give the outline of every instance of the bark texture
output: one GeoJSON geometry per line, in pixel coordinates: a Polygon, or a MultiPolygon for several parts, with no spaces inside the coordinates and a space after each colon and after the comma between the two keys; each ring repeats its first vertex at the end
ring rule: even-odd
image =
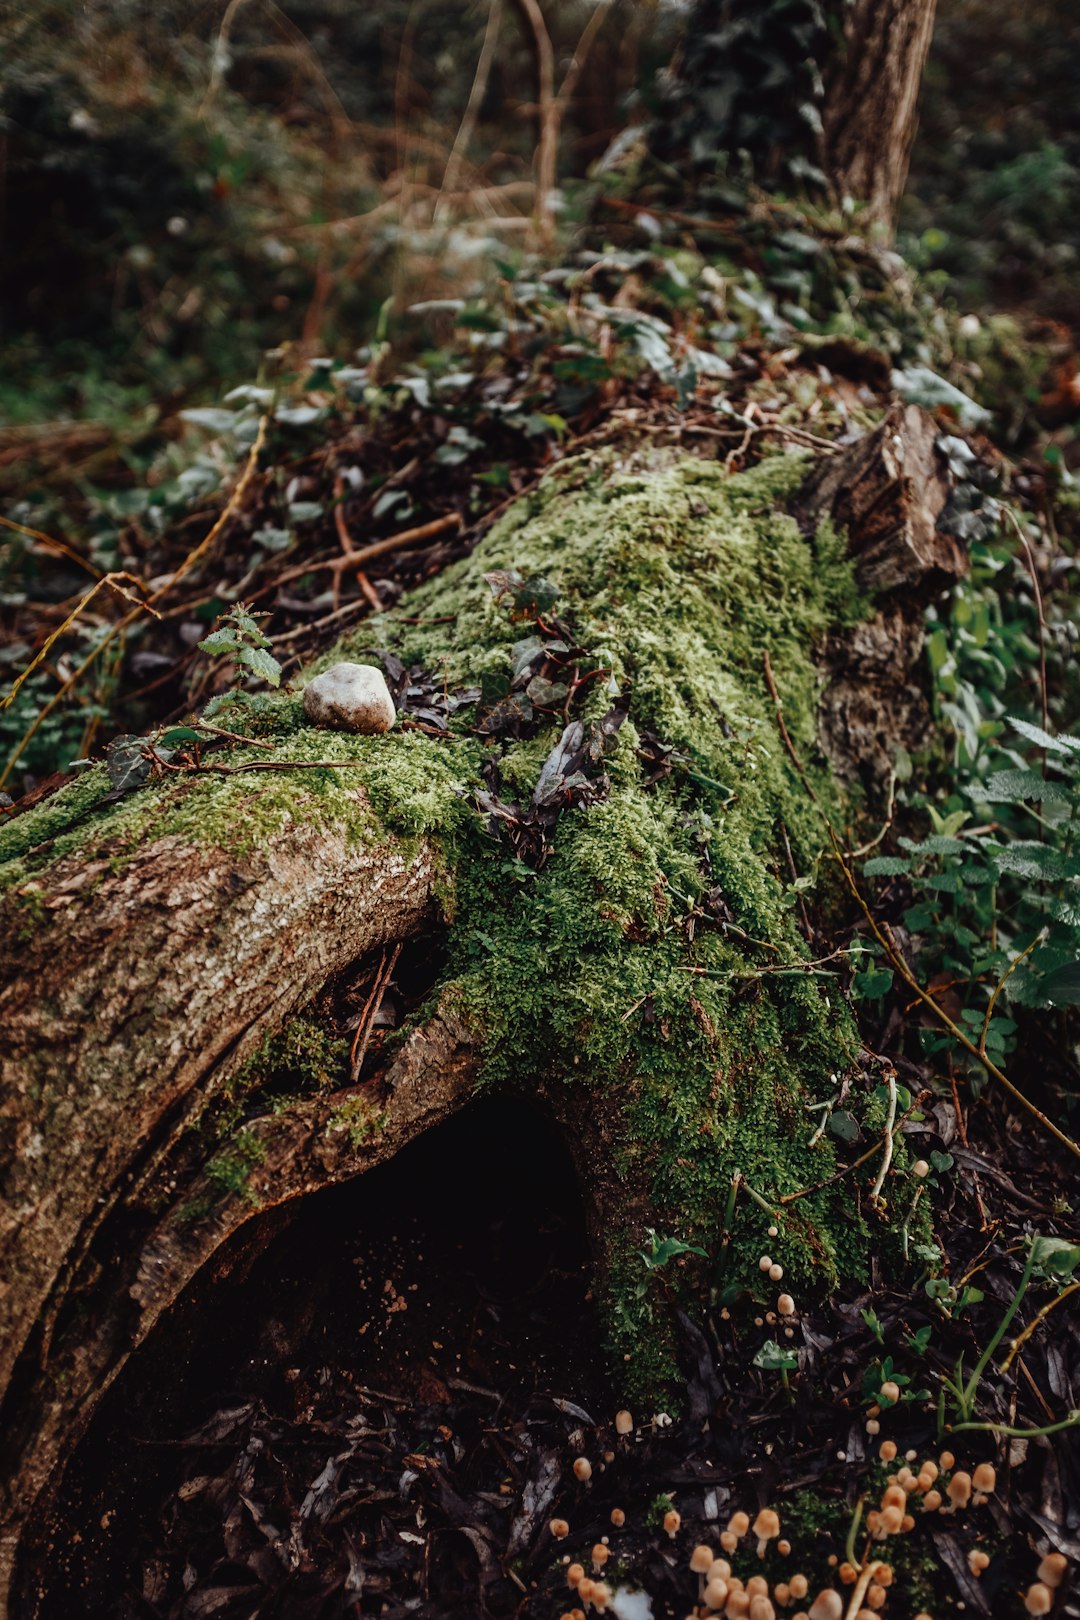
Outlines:
{"type": "Polygon", "coordinates": [[[826,172],[838,193],[865,202],[871,220],[890,236],[906,180],[916,129],[916,112],[922,74],[932,38],[936,0],[857,0],[846,15],[843,49],[832,62],[826,77],[823,144],[826,172]]]}

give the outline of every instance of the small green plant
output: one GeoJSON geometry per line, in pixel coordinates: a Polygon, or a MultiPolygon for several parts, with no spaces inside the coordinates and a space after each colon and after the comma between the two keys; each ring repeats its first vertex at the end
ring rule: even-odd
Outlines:
{"type": "Polygon", "coordinates": [[[221,616],[212,632],[198,643],[200,649],[212,657],[230,657],[234,663],[238,677],[242,678],[245,671],[264,679],[271,687],[278,688],[281,678],[281,666],[270,650],[272,644],[259,627],[258,620],[267,615],[252,615],[243,604],[238,604],[227,613],[221,616]]]}
{"type": "Polygon", "coordinates": [[[1027,1258],[1019,1283],[998,1325],[969,1376],[964,1375],[963,1357],[958,1358],[952,1378],[943,1377],[938,1404],[938,1439],[942,1439],[946,1432],[981,1430],[1014,1437],[1033,1437],[1053,1433],[1080,1423],[1080,1410],[1071,1410],[1065,1419],[1038,1428],[1020,1429],[976,1419],[981,1384],[995,1354],[1014,1319],[1036,1273],[1040,1273],[1047,1282],[1065,1283],[1080,1264],[1080,1247],[1061,1239],[1034,1235],[1029,1240],[1027,1258]]]}

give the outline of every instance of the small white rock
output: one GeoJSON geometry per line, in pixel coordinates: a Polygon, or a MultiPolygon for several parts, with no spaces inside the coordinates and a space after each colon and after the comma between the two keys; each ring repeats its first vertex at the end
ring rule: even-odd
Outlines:
{"type": "Polygon", "coordinates": [[[395,724],[396,710],[382,670],[370,665],[342,662],[315,677],[304,689],[303,700],[306,715],[315,724],[367,734],[384,733],[395,724]]]}

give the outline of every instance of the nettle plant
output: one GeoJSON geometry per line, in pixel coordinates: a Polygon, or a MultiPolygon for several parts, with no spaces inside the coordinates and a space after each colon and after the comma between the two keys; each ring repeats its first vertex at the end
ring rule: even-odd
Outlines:
{"type": "Polygon", "coordinates": [[[278,688],[281,680],[281,666],[270,650],[272,643],[259,626],[259,619],[268,615],[252,615],[243,604],[239,604],[222,616],[209,635],[198,643],[200,649],[212,657],[227,657],[234,663],[238,679],[249,673],[266,681],[271,687],[278,688]]]}

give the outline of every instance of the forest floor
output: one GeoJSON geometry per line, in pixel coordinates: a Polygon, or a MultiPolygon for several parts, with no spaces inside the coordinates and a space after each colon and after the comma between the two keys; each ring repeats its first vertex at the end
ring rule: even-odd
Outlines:
{"type": "MultiPolygon", "coordinates": [[[[589,1292],[589,1263],[573,1175],[552,1132],[520,1102],[486,1100],[356,1186],[314,1199],[235,1260],[228,1282],[207,1283],[142,1351],[97,1415],[26,1569],[47,1620],[231,1617],[561,1615],[579,1604],[566,1571],[598,1562],[620,1620],[683,1620],[699,1599],[691,1549],[720,1546],[733,1514],[775,1508],[782,1527],[761,1561],[745,1533],[729,1561],[744,1582],[759,1573],[801,1610],[796,1576],[856,1596],[841,1566],[866,1556],[865,1520],[905,1461],[915,1479],[909,1527],[888,1538],[887,1617],[1019,1614],[1043,1553],[1080,1561],[1080,1458],[1074,1432],[1011,1438],[1000,1430],[1052,1427],[1080,1405],[1080,1344],[1071,1283],[1018,1350],[1007,1376],[989,1369],[965,1429],[943,1384],[962,1355],[969,1375],[1014,1301],[1032,1234],[1076,1244],[1080,1175],[991,1080],[976,1097],[952,1061],[916,1055],[920,1013],[899,994],[862,1010],[866,1044],[894,1055],[918,1105],[902,1127],[928,1174],[940,1254],[905,1286],[874,1273],[864,1287],[777,1323],[764,1303],[714,1301],[703,1329],[684,1328],[685,1385],[674,1413],[632,1412],[630,1433],[618,1434],[589,1292]],[[977,1507],[933,1497],[984,1462],[996,1467],[994,1487],[977,1507]]],[[[762,279],[708,348],[697,346],[712,292],[684,294],[693,265],[628,251],[598,259],[568,302],[551,281],[503,288],[508,309],[458,308],[474,361],[442,342],[440,361],[299,370],[195,418],[208,443],[104,493],[56,464],[38,470],[41,505],[19,508],[29,586],[5,606],[20,668],[34,646],[47,651],[4,714],[9,783],[31,804],[114,732],[171,724],[231,685],[232,673],[197,647],[215,620],[239,601],[258,612],[285,679],[357,621],[468,550],[500,510],[559,456],[630,431],[746,465],[767,445],[827,454],[874,423],[890,390],[891,361],[869,328],[825,344],[785,327],[762,279]],[[234,472],[259,442],[267,463],[205,540],[234,472]],[[56,542],[36,524],[66,501],[78,543],[56,542]],[[510,330],[510,351],[487,367],[482,342],[510,330]]],[[[1027,1022],[1010,1074],[1057,1117],[1074,1073],[1049,1016],[1027,1022]]],[[[1019,458],[1012,483],[1032,511],[1046,510],[1045,466],[1019,458]]],[[[1038,556],[1046,596],[1069,585],[1065,550],[1038,556]]],[[[447,717],[425,687],[413,717],[438,731],[447,717]]],[[[916,315],[879,288],[884,325],[916,315]]],[[[957,431],[963,395],[941,406],[942,431],[957,431]]],[[[976,434],[977,460],[1000,472],[1000,452],[976,434]]],[[[806,242],[770,262],[788,277],[806,242]]],[[[1062,1590],[1054,1613],[1080,1615],[1080,1601],[1062,1590]]],[[[880,914],[898,918],[902,901],[887,889],[880,914]]],[[[997,1354],[1035,1311],[1030,1299],[997,1354]]]]}

